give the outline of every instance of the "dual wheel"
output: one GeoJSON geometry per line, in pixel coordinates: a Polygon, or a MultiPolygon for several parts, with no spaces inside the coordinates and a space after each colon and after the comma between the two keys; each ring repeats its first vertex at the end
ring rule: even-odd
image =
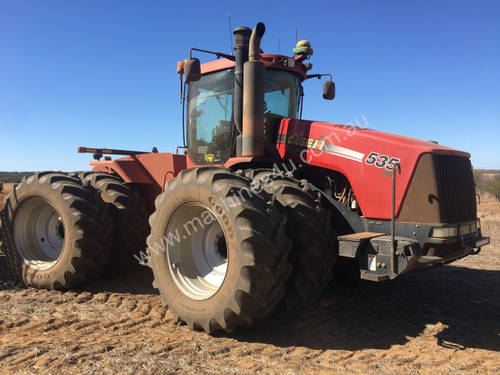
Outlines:
{"type": "Polygon", "coordinates": [[[117,177],[101,173],[87,173],[79,176],[53,172],[42,172],[24,178],[7,197],[4,208],[0,213],[2,223],[1,227],[2,249],[15,276],[27,286],[49,289],[71,289],[106,273],[115,274],[127,268],[134,259],[132,253],[144,249],[147,232],[146,214],[136,216],[144,206],[131,188],[117,177]]]}
{"type": "Polygon", "coordinates": [[[147,241],[151,267],[155,278],[154,284],[159,290],[164,302],[178,320],[186,323],[192,328],[212,333],[219,330],[231,331],[240,326],[248,326],[260,320],[280,306],[291,311],[315,300],[329,281],[336,256],[334,249],[336,238],[327,212],[307,189],[307,185],[291,178],[278,175],[266,169],[235,173],[227,169],[214,167],[203,167],[185,170],[166,184],[164,192],[156,198],[156,210],[150,218],[151,233],[147,241]]]}

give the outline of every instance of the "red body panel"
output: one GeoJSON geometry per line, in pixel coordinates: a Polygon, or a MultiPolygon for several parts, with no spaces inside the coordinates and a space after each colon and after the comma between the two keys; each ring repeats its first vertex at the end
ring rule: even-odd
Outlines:
{"type": "MultiPolygon", "coordinates": [[[[285,119],[281,123],[279,131],[277,148],[282,158],[341,172],[350,182],[364,216],[369,218],[386,219],[391,219],[392,172],[390,166],[381,168],[373,164],[367,164],[367,159],[372,152],[392,158],[397,158],[401,167],[401,174],[397,176],[396,185],[396,210],[397,216],[419,158],[426,153],[455,155],[470,158],[470,154],[433,143],[412,138],[364,128],[320,122],[285,119]]],[[[378,159],[378,165],[382,164],[383,159],[378,159]]]]}
{"type": "MultiPolygon", "coordinates": [[[[425,153],[453,155],[470,158],[468,153],[426,141],[364,128],[321,122],[287,119],[283,119],[278,132],[277,149],[283,159],[291,159],[298,163],[306,164],[340,172],[349,180],[360,207],[365,217],[379,219],[391,219],[392,171],[388,168],[367,164],[367,159],[372,152],[392,158],[397,158],[401,167],[401,174],[397,176],[396,191],[396,217],[398,214],[419,159],[425,153]]],[[[155,197],[162,191],[165,183],[184,169],[196,166],[187,155],[167,153],[148,153],[106,161],[92,161],[93,170],[118,174],[127,182],[138,184],[152,210],[155,197]]],[[[253,158],[232,158],[224,165],[228,167],[237,162],[249,162],[253,158]]]]}
{"type": "Polygon", "coordinates": [[[108,173],[117,173],[126,182],[139,184],[142,193],[147,199],[150,209],[154,209],[154,200],[158,194],[162,191],[166,182],[177,175],[181,171],[187,168],[187,164],[186,155],[182,154],[162,153],[146,153],[112,160],[92,161],[89,163],[94,167],[92,171],[98,171],[108,173]]]}
{"type": "MultiPolygon", "coordinates": [[[[349,180],[360,207],[365,217],[379,219],[391,219],[392,171],[388,168],[367,164],[367,159],[372,152],[392,158],[397,158],[401,167],[401,174],[397,176],[396,191],[396,215],[397,217],[419,159],[425,153],[453,155],[470,158],[468,153],[426,141],[364,128],[321,122],[287,119],[283,119],[278,130],[277,149],[283,159],[291,159],[298,163],[306,164],[340,172],[349,180]]],[[[118,174],[127,182],[139,184],[140,189],[148,201],[150,208],[154,210],[154,199],[163,189],[165,183],[184,169],[196,167],[188,155],[167,153],[148,153],[106,161],[92,161],[93,170],[118,174]]],[[[253,158],[232,158],[225,164],[226,168],[238,162],[250,162],[253,158]]]]}

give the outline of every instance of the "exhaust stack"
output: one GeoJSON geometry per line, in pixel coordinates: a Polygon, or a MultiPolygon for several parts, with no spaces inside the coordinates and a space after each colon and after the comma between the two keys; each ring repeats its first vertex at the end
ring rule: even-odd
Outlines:
{"type": "Polygon", "coordinates": [[[250,38],[248,60],[244,65],[243,86],[243,118],[242,141],[242,156],[246,157],[263,156],[265,151],[264,128],[264,113],[265,73],[265,67],[264,63],[260,62],[260,43],[265,31],[265,27],[263,23],[258,23],[253,30],[250,38]]]}

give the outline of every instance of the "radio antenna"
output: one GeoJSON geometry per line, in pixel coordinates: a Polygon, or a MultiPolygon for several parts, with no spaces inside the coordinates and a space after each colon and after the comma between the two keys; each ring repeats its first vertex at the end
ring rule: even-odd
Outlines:
{"type": "Polygon", "coordinates": [[[234,57],[233,46],[232,28],[231,21],[231,17],[229,13],[228,16],[228,23],[229,27],[230,45],[230,49],[231,55],[233,55],[234,57]]]}
{"type": "Polygon", "coordinates": [[[296,43],[298,43],[298,30],[297,26],[295,31],[296,37],[296,43]]]}

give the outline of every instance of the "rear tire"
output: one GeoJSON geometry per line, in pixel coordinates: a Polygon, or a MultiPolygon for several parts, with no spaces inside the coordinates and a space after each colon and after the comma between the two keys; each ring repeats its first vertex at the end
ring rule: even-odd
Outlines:
{"type": "Polygon", "coordinates": [[[290,273],[288,258],[290,243],[284,228],[286,218],[260,195],[250,192],[250,179],[235,174],[224,168],[202,167],[182,171],[177,177],[167,182],[164,192],[156,198],[156,210],[150,218],[151,233],[147,240],[151,266],[155,277],[154,285],[160,290],[163,300],[177,319],[188,324],[191,329],[202,329],[209,333],[221,330],[229,332],[240,326],[249,326],[268,315],[281,300],[285,292],[285,283],[290,273]]]}
{"type": "Polygon", "coordinates": [[[324,208],[308,188],[308,184],[306,180],[301,181],[282,175],[278,170],[265,169],[249,170],[249,174],[253,177],[253,184],[262,189],[287,217],[286,230],[293,244],[289,258],[293,270],[283,302],[286,312],[293,312],[318,300],[332,278],[332,268],[337,258],[336,243],[337,236],[331,221],[331,214],[329,210],[324,208]]]}
{"type": "Polygon", "coordinates": [[[146,238],[149,231],[148,216],[146,205],[139,193],[135,190],[133,186],[125,182],[118,176],[100,172],[85,172],[80,174],[80,178],[84,183],[88,183],[99,192],[101,198],[108,207],[108,211],[112,222],[112,232],[110,248],[111,253],[111,257],[104,271],[113,275],[117,275],[125,271],[137,262],[133,255],[145,250],[146,246],[146,238]]]}
{"type": "Polygon", "coordinates": [[[103,241],[108,235],[106,230],[107,224],[100,215],[102,208],[98,206],[98,198],[88,189],[81,185],[80,180],[61,173],[49,172],[42,172],[24,178],[7,197],[4,208],[1,213],[3,238],[2,248],[13,274],[27,286],[48,289],[71,289],[95,277],[108,259],[108,249],[103,241]]]}

